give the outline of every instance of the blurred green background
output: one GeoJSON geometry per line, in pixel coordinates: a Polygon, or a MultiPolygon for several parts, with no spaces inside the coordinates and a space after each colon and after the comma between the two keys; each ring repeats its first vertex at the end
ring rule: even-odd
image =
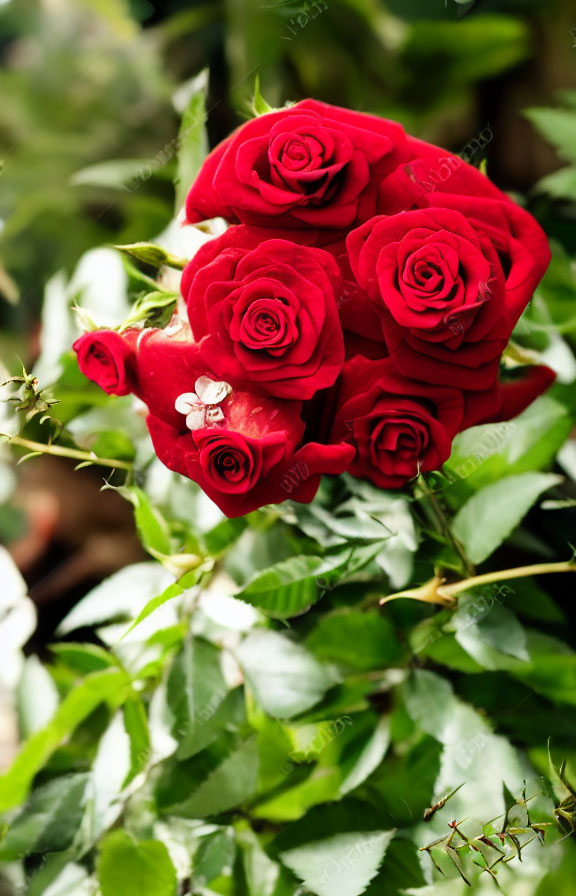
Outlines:
{"type": "MultiPolygon", "coordinates": [[[[174,141],[188,82],[206,67],[210,74],[208,130],[213,145],[246,116],[258,74],[265,99],[275,105],[309,96],[400,120],[411,132],[459,151],[487,125],[494,136],[485,150],[489,175],[505,188],[524,192],[560,165],[557,154],[521,112],[527,107],[552,105],[558,100],[576,107],[576,11],[573,0],[320,0],[314,3],[285,0],[164,0],[0,0],[0,218],[0,323],[3,333],[0,352],[9,368],[16,353],[26,360],[34,356],[37,322],[44,284],[56,270],[71,271],[82,253],[97,245],[147,239],[162,230],[173,214],[174,141]]],[[[576,178],[569,171],[559,188],[562,202],[551,207],[543,191],[533,194],[532,206],[568,247],[576,236],[571,200],[576,194],[576,178]]],[[[554,135],[565,126],[564,149],[576,160],[576,115],[561,109],[550,127],[554,135]]]]}

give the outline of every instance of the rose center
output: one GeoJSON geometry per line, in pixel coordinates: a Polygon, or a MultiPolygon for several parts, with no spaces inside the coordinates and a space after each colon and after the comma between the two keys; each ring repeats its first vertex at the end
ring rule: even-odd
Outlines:
{"type": "Polygon", "coordinates": [[[276,353],[283,352],[294,342],[297,335],[288,317],[286,300],[279,296],[254,300],[243,314],[240,327],[240,340],[244,347],[253,350],[263,350],[276,353]]]}
{"type": "Polygon", "coordinates": [[[408,261],[404,273],[404,279],[410,286],[416,286],[420,289],[432,295],[440,289],[445,281],[445,276],[443,270],[439,264],[427,259],[411,257],[408,261]]]}
{"type": "Polygon", "coordinates": [[[246,470],[246,459],[238,452],[233,450],[227,446],[222,446],[214,451],[212,459],[212,464],[215,474],[229,482],[236,482],[241,481],[245,474],[246,470]]]}
{"type": "Polygon", "coordinates": [[[294,139],[288,142],[284,149],[282,156],[282,162],[292,170],[300,170],[306,167],[311,162],[311,153],[309,147],[306,142],[294,139]]]}
{"type": "Polygon", "coordinates": [[[280,134],[273,138],[269,147],[269,161],[281,179],[286,177],[290,180],[301,173],[317,171],[323,167],[325,152],[323,143],[312,134],[302,133],[289,135],[280,134]]]}

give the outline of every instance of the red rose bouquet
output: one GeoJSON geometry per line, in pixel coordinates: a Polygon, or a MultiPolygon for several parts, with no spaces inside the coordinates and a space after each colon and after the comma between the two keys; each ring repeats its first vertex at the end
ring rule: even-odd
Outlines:
{"type": "Polygon", "coordinates": [[[221,216],[230,227],[199,250],[183,271],[181,290],[187,316],[179,309],[167,329],[100,330],[83,335],[75,344],[81,370],[110,394],[135,393],[148,407],[148,426],[157,456],[170,468],[194,480],[229,517],[289,498],[305,502],[313,499],[322,475],[348,472],[385,488],[399,488],[421,473],[439,468],[449,457],[454,436],[468,426],[513,417],[552,382],[553,373],[542,365],[505,382],[500,380],[500,360],[514,328],[550,261],[546,237],[536,221],[471,165],[441,149],[408,136],[399,124],[306,99],[291,107],[265,114],[243,125],[209,155],[187,197],[186,213],[188,225],[221,216]]]}

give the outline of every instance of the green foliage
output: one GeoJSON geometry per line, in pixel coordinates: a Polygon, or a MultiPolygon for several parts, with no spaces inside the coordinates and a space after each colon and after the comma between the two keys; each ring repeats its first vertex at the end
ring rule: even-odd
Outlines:
{"type": "Polygon", "coordinates": [[[453,519],[453,531],[464,547],[472,563],[480,563],[487,559],[502,543],[519,523],[533,504],[542,493],[562,481],[561,478],[552,474],[526,473],[516,476],[505,477],[479,491],[464,504],[453,519]]]}
{"type": "MultiPolygon", "coordinates": [[[[142,418],[126,398],[111,398],[81,378],[69,349],[79,321],[85,326],[164,325],[176,305],[179,271],[195,248],[180,241],[180,224],[169,224],[206,153],[206,75],[185,78],[172,99],[182,121],[175,130],[167,76],[159,75],[161,52],[178,67],[191,55],[197,72],[203,55],[191,39],[198,31],[214,56],[222,55],[222,23],[234,26],[226,47],[228,71],[234,103],[247,108],[257,62],[269,105],[256,82],[251,111],[260,116],[301,93],[397,117],[428,138],[463,109],[477,82],[507,71],[530,53],[528,22],[512,13],[528,6],[520,0],[437,3],[334,0],[313,20],[311,4],[269,4],[256,12],[247,2],[197,4],[143,33],[120,2],[81,4],[96,31],[89,47],[75,14],[69,24],[72,41],[43,12],[51,42],[30,36],[38,77],[27,80],[16,64],[1,76],[6,98],[0,121],[15,147],[3,173],[3,253],[24,294],[46,280],[41,354],[34,370],[13,384],[23,451],[57,446],[77,464],[104,463],[106,483],[132,506],[136,534],[147,556],[106,577],[69,610],[47,650],[20,655],[26,633],[0,667],[17,669],[6,694],[15,705],[22,743],[17,757],[0,778],[0,892],[47,896],[176,896],[186,893],[256,896],[446,894],[485,893],[489,875],[511,896],[572,893],[574,810],[576,651],[570,628],[573,563],[558,564],[563,576],[513,578],[515,569],[571,556],[575,468],[574,445],[574,245],[563,229],[574,201],[574,96],[565,95],[560,108],[530,110],[529,117],[569,165],[540,182],[542,213],[554,222],[554,261],[514,334],[516,342],[559,369],[559,383],[511,422],[475,427],[459,435],[443,472],[420,478],[404,493],[387,492],[351,477],[326,478],[312,505],[281,504],[232,521],[223,518],[193,484],[166,471],[153,456],[142,418]],[[380,600],[401,588],[435,594],[465,579],[453,600],[380,600]],[[83,251],[104,241],[121,249],[83,255],[83,251]],[[566,757],[560,776],[548,761],[548,740],[557,765],[566,757]],[[49,128],[44,105],[59,97],[49,128]],[[26,232],[31,256],[20,249],[26,232]]],[[[0,634],[25,631],[30,609],[23,584],[9,600],[0,594],[0,634]]],[[[0,533],[18,533],[9,454],[0,457],[0,533]]],[[[0,268],[0,289],[13,295],[0,268]]]]}
{"type": "Polygon", "coordinates": [[[124,831],[114,831],[103,841],[98,862],[98,877],[102,896],[114,896],[120,892],[129,896],[177,896],[177,879],[176,872],[166,846],[161,842],[152,840],[136,842],[124,831]]]}

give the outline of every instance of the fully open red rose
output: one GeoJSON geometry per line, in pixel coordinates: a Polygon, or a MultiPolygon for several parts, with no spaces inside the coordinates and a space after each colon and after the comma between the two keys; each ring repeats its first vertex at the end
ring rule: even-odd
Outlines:
{"type": "Polygon", "coordinates": [[[169,468],[196,481],[227,516],[236,517],[250,512],[268,503],[280,503],[288,498],[301,502],[311,502],[317,490],[323,473],[339,474],[346,469],[355,451],[347,444],[324,445],[310,442],[294,451],[293,433],[284,426],[286,422],[264,414],[252,417],[247,404],[243,423],[238,418],[237,425],[252,432],[249,436],[245,431],[216,426],[186,434],[153,416],[148,416],[147,423],[157,455],[169,468]],[[255,431],[262,426],[260,433],[255,431]]]}
{"type": "Polygon", "coordinates": [[[284,239],[262,239],[262,232],[241,226],[230,228],[226,233],[203,246],[186,268],[182,280],[182,291],[187,303],[190,324],[205,362],[218,376],[240,383],[248,382],[275,396],[294,399],[309,399],[318,391],[333,384],[340,371],[344,357],[344,345],[336,301],[336,293],[341,278],[338,267],[331,255],[320,249],[301,246],[284,239]]]}
{"type": "Polygon", "coordinates": [[[405,158],[406,136],[401,126],[393,122],[308,99],[288,108],[261,116],[246,123],[213,151],[204,164],[188,196],[186,206],[188,222],[192,223],[208,218],[219,216],[249,224],[295,227],[309,226],[333,229],[348,227],[375,214],[380,180],[405,158]]]}
{"type": "Polygon", "coordinates": [[[348,469],[355,476],[369,479],[382,488],[398,488],[422,472],[438,469],[450,456],[452,439],[459,429],[463,418],[463,397],[459,390],[433,386],[407,379],[397,372],[391,360],[372,361],[356,356],[345,364],[342,376],[338,410],[331,435],[331,442],[348,442],[356,448],[356,454],[348,469]]]}
{"type": "Polygon", "coordinates": [[[544,275],[550,262],[551,254],[546,235],[535,218],[500,192],[498,197],[454,195],[437,191],[426,196],[429,208],[447,209],[464,215],[468,222],[483,239],[487,238],[496,251],[505,280],[506,302],[505,312],[509,335],[531,298],[535,289],[544,275]]]}
{"type": "Polygon", "coordinates": [[[134,390],[134,347],[138,332],[131,329],[122,336],[113,330],[99,330],[84,334],[75,341],[72,348],[77,352],[79,368],[86,377],[96,383],[108,394],[125,395],[134,390]]]}
{"type": "Polygon", "coordinates": [[[455,209],[431,208],[390,216],[378,216],[350,234],[347,243],[351,264],[359,284],[365,289],[379,314],[382,328],[390,354],[404,375],[444,385],[456,385],[465,390],[490,388],[496,380],[500,356],[509,338],[516,319],[514,305],[506,289],[506,279],[499,256],[487,234],[478,231],[455,209]]]}

